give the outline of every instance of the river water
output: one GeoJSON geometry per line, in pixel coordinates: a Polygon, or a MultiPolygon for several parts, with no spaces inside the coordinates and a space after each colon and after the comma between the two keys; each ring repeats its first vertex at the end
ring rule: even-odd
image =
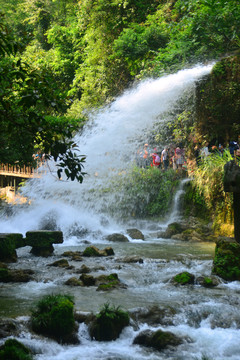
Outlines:
{"type": "Polygon", "coordinates": [[[207,242],[187,242],[158,238],[156,234],[179,216],[177,209],[179,198],[178,193],[173,211],[163,223],[147,220],[138,221],[133,219],[123,222],[107,215],[107,197],[94,196],[99,188],[119,172],[127,171],[133,159],[137,146],[149,140],[147,135],[155,123],[164,120],[164,115],[186,91],[194,92],[195,82],[211,71],[212,65],[195,67],[157,80],[149,80],[126,92],[107,108],[93,114],[88,128],[76,138],[82,154],[87,154],[86,170],[88,174],[83,184],[72,182],[59,181],[53,176],[54,168],[52,164],[52,172],[39,179],[29,181],[22,192],[32,201],[30,206],[16,206],[0,215],[1,232],[19,232],[25,235],[26,231],[47,228],[63,230],[64,244],[55,245],[54,255],[47,258],[33,257],[29,247],[18,249],[18,262],[9,266],[13,268],[30,269],[34,270],[34,280],[28,283],[0,284],[0,317],[16,317],[20,319],[27,319],[36,301],[46,294],[65,293],[74,295],[75,310],[85,312],[97,312],[105,304],[119,306],[132,313],[147,313],[155,309],[156,313],[154,322],[150,316],[141,317],[123,331],[119,339],[111,342],[99,342],[90,340],[86,326],[82,323],[79,328],[80,345],[62,346],[50,340],[33,335],[23,330],[19,339],[36,353],[34,360],[153,360],[157,359],[200,360],[205,356],[212,360],[240,360],[239,338],[240,334],[240,282],[225,283],[221,282],[216,288],[204,288],[199,285],[177,287],[171,283],[171,278],[179,272],[188,271],[197,276],[210,276],[215,248],[215,244],[207,242]],[[96,287],[70,287],[63,284],[71,277],[76,275],[83,263],[92,269],[91,275],[117,273],[120,280],[126,285],[126,289],[115,289],[109,292],[96,291],[96,287]],[[186,339],[183,344],[174,349],[167,349],[161,353],[132,344],[138,332],[148,328],[168,330],[186,339]],[[62,258],[66,250],[83,251],[91,243],[101,249],[112,245],[115,255],[110,257],[98,258],[85,258],[81,262],[67,259],[72,268],[66,269],[47,266],[54,261],[62,258]],[[127,235],[127,228],[139,228],[145,236],[145,240],[134,240],[124,243],[109,243],[105,236],[117,232],[127,235]],[[126,262],[126,257],[138,257],[143,260],[139,262],[126,262]]]}

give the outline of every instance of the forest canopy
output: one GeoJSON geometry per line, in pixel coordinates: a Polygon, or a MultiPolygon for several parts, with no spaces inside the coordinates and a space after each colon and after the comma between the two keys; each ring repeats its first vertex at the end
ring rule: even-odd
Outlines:
{"type": "Polygon", "coordinates": [[[240,50],[240,17],[239,0],[94,0],[12,0],[6,1],[0,0],[1,15],[0,22],[0,110],[1,132],[0,161],[12,163],[18,161],[25,163],[31,162],[33,150],[37,147],[41,147],[43,151],[57,159],[58,155],[63,157],[69,150],[73,156],[71,166],[73,173],[67,171],[70,178],[77,176],[82,180],[81,174],[84,157],[77,161],[77,155],[72,150],[74,132],[87,120],[87,111],[111,101],[133,82],[146,77],[157,77],[197,63],[216,59],[240,50]]]}

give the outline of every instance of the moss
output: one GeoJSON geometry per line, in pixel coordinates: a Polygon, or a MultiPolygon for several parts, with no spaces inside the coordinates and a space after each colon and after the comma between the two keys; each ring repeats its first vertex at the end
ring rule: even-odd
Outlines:
{"type": "Polygon", "coordinates": [[[73,301],[72,297],[67,295],[46,295],[37,305],[37,310],[32,313],[31,319],[32,323],[32,327],[34,331],[40,334],[45,335],[61,340],[65,336],[69,335],[74,330],[73,301]]]}
{"type": "Polygon", "coordinates": [[[98,249],[97,248],[93,246],[90,246],[88,247],[84,250],[82,255],[88,257],[92,257],[101,256],[98,249]]]}
{"type": "Polygon", "coordinates": [[[20,245],[19,243],[20,241],[22,246],[22,235],[20,234],[14,234],[8,233],[10,234],[0,234],[0,260],[10,262],[14,262],[17,260],[16,247],[20,247],[18,246],[16,246],[16,244],[20,245]]]}
{"type": "Polygon", "coordinates": [[[93,323],[91,324],[90,329],[90,333],[91,337],[99,341],[108,341],[115,340],[119,336],[121,332],[124,327],[129,325],[130,319],[128,313],[122,310],[118,307],[110,307],[109,304],[105,304],[101,311],[97,314],[95,319],[93,323]]]}
{"type": "Polygon", "coordinates": [[[229,281],[240,280],[240,245],[233,239],[224,238],[226,239],[221,239],[217,242],[216,246],[212,273],[216,274],[225,280],[229,281]]]}
{"type": "Polygon", "coordinates": [[[203,285],[207,287],[212,287],[213,285],[213,280],[211,278],[205,277],[204,277],[203,281],[203,285]]]}
{"type": "Polygon", "coordinates": [[[156,349],[159,350],[161,350],[167,347],[168,346],[173,345],[175,346],[180,344],[181,342],[181,340],[172,333],[170,332],[166,332],[161,330],[157,330],[153,335],[150,340],[150,345],[156,349]]]}
{"type": "Polygon", "coordinates": [[[63,243],[63,233],[60,231],[47,231],[44,230],[40,231],[28,231],[26,234],[26,244],[35,248],[39,247],[42,248],[47,248],[53,244],[54,243],[63,243]]]}
{"type": "Polygon", "coordinates": [[[189,284],[193,284],[194,282],[194,275],[193,275],[188,272],[183,272],[178,274],[173,278],[174,282],[175,282],[182,285],[189,284]]]}
{"type": "Polygon", "coordinates": [[[4,282],[9,279],[10,276],[9,271],[7,268],[0,268],[0,281],[3,281],[4,282]]]}
{"type": "Polygon", "coordinates": [[[0,348],[0,360],[30,360],[33,358],[31,354],[31,351],[21,343],[14,339],[8,339],[0,348]]]}

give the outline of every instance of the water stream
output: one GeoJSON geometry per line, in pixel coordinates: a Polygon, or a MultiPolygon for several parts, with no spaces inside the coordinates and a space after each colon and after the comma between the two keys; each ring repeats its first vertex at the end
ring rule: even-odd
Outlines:
{"type": "Polygon", "coordinates": [[[30,253],[28,247],[18,249],[18,263],[9,265],[13,268],[30,269],[35,271],[34,280],[28,283],[0,284],[0,317],[28,317],[35,302],[45,294],[60,293],[71,293],[74,297],[76,310],[86,312],[96,312],[107,302],[132,312],[139,310],[147,312],[154,307],[164,310],[164,316],[159,313],[153,322],[148,319],[138,321],[137,326],[126,327],[118,340],[111,342],[99,342],[90,340],[86,325],[79,326],[80,345],[62,346],[50,340],[23,331],[19,340],[34,350],[36,360],[155,360],[159,359],[190,360],[201,360],[204,355],[213,360],[240,360],[239,338],[240,334],[240,282],[222,283],[214,288],[204,288],[199,285],[176,287],[170,281],[173,276],[182,271],[188,271],[197,276],[210,276],[215,244],[208,242],[186,242],[158,238],[155,233],[178,217],[177,204],[183,190],[179,189],[171,216],[163,223],[129,219],[129,223],[122,223],[107,216],[102,210],[106,201],[94,196],[96,190],[114,174],[127,170],[133,161],[135,152],[139,145],[148,140],[147,134],[153,127],[155,122],[163,120],[163,116],[186,91],[193,91],[197,80],[210,72],[212,65],[207,66],[197,66],[157,80],[149,80],[126,92],[108,107],[93,115],[88,128],[76,138],[82,154],[87,154],[86,170],[88,174],[83,184],[72,182],[59,181],[50,173],[40,179],[29,181],[23,192],[31,201],[31,206],[16,206],[11,210],[2,214],[0,220],[1,232],[19,232],[25,235],[26,231],[44,228],[61,229],[64,235],[64,243],[56,246],[53,256],[46,258],[33,257],[30,253]],[[110,292],[96,292],[96,287],[68,287],[63,283],[69,278],[75,275],[83,263],[93,269],[92,275],[108,274],[116,272],[122,282],[126,285],[126,289],[116,289],[110,292]],[[168,330],[178,335],[186,337],[186,341],[176,348],[158,352],[132,344],[135,337],[139,332],[147,328],[168,330]],[[80,262],[68,260],[73,269],[50,268],[46,266],[61,257],[66,250],[83,251],[87,244],[93,244],[101,249],[111,245],[116,256],[104,258],[87,258],[80,262]],[[129,238],[129,243],[109,243],[106,239],[106,235],[116,232],[126,233],[127,227],[137,227],[145,234],[145,240],[133,240],[129,238]],[[126,256],[138,256],[143,262],[125,262],[126,256]]]}

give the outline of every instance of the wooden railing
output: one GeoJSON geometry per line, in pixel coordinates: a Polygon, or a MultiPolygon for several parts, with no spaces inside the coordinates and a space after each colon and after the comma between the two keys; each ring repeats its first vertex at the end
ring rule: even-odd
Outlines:
{"type": "Polygon", "coordinates": [[[42,167],[43,163],[42,162],[38,162],[36,168],[31,166],[20,166],[16,163],[15,165],[5,164],[0,164],[0,175],[5,175],[18,177],[27,178],[38,178],[44,173],[46,173],[46,170],[43,170],[42,167]]]}

